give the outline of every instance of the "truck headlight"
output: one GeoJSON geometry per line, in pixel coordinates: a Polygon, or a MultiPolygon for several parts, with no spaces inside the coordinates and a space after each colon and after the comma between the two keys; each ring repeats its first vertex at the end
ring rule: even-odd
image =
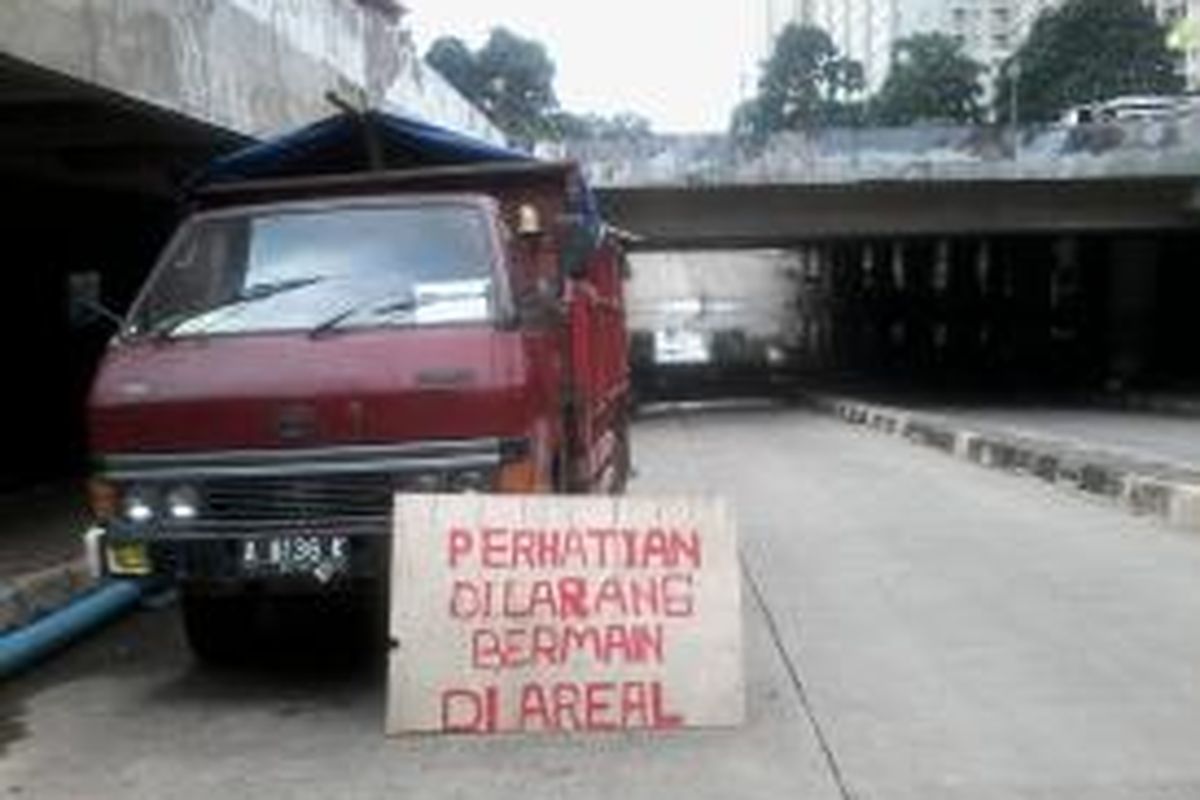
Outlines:
{"type": "Polygon", "coordinates": [[[147,523],[156,516],[156,498],[152,490],[142,487],[132,487],[125,492],[122,502],[123,515],[127,520],[137,523],[147,523]]]}
{"type": "Polygon", "coordinates": [[[200,507],[200,494],[193,486],[183,485],[172,488],[166,495],[166,511],[173,520],[189,520],[194,519],[198,516],[200,507]]]}

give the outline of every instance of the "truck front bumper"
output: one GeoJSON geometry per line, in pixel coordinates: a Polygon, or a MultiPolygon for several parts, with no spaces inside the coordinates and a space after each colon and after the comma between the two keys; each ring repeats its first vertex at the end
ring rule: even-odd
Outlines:
{"type": "Polygon", "coordinates": [[[111,456],[99,460],[99,477],[117,488],[125,513],[112,517],[92,536],[96,562],[110,575],[150,574],[192,583],[291,585],[320,589],[348,581],[379,580],[386,576],[390,551],[392,501],[397,492],[487,491],[502,465],[525,456],[527,439],[489,439],[413,442],[392,446],[346,446],[300,450],[111,456]],[[187,497],[186,514],[177,509],[177,497],[187,497]]]}
{"type": "Polygon", "coordinates": [[[351,583],[380,582],[386,577],[391,545],[386,521],[381,520],[378,532],[363,532],[361,523],[350,530],[322,529],[309,526],[256,531],[149,537],[120,525],[93,529],[87,537],[90,560],[105,574],[125,577],[154,576],[190,584],[225,585],[244,588],[251,586],[276,589],[327,590],[351,583]]]}

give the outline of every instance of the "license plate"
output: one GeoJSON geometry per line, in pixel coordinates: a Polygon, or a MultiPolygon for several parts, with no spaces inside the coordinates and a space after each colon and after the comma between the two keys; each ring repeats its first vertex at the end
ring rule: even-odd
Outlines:
{"type": "Polygon", "coordinates": [[[345,569],[348,563],[349,544],[345,536],[301,536],[250,538],[243,541],[241,547],[241,565],[245,572],[283,575],[312,574],[324,582],[345,569]]]}
{"type": "Polygon", "coordinates": [[[683,330],[662,330],[655,333],[654,359],[656,364],[671,365],[704,364],[711,360],[710,344],[702,332],[683,330]]]}

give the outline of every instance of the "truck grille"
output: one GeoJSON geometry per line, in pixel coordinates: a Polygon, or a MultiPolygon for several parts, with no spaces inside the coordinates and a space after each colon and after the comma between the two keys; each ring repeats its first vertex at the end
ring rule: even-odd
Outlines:
{"type": "Polygon", "coordinates": [[[367,474],[363,475],[318,476],[299,478],[236,478],[207,480],[202,486],[204,518],[208,520],[245,522],[294,520],[316,522],[326,519],[386,519],[390,514],[392,495],[399,483],[391,475],[367,474]]]}
{"type": "Polygon", "coordinates": [[[98,458],[99,473],[109,480],[140,489],[159,505],[154,520],[145,524],[119,518],[111,523],[111,530],[130,537],[150,536],[181,540],[215,536],[319,534],[342,535],[388,535],[394,492],[487,491],[504,457],[525,454],[527,440],[482,438],[465,440],[436,440],[385,445],[330,446],[317,448],[190,453],[117,454],[98,458]],[[173,517],[165,506],[171,491],[183,487],[197,490],[200,502],[193,515],[173,517]]]}

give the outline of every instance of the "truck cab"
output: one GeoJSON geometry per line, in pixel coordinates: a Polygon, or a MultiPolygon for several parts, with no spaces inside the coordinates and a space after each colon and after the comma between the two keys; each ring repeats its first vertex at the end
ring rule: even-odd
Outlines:
{"type": "Polygon", "coordinates": [[[620,245],[600,223],[576,207],[582,181],[572,164],[521,163],[243,182],[198,193],[195,206],[169,243],[101,363],[88,404],[94,472],[90,493],[97,524],[90,539],[107,573],[117,576],[160,576],[179,583],[188,637],[199,656],[222,661],[246,645],[257,606],[275,596],[363,596],[386,588],[392,499],[397,492],[619,492],[628,476],[628,381],[620,245]]]}

